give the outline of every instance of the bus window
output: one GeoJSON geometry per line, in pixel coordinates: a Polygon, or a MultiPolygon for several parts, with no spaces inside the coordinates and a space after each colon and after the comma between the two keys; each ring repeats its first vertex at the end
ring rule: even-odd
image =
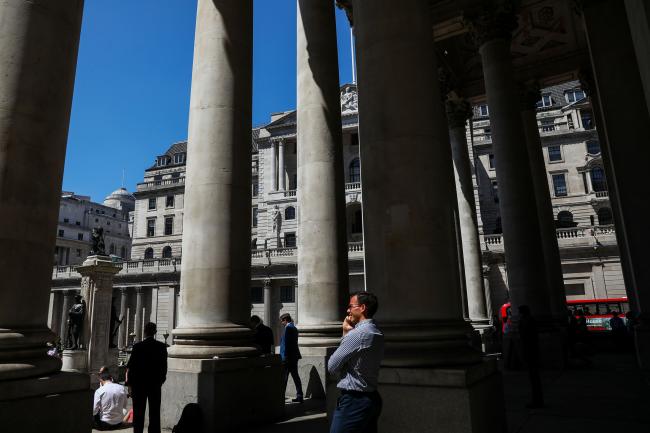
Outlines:
{"type": "Polygon", "coordinates": [[[621,305],[621,311],[622,313],[626,313],[630,311],[629,304],[630,303],[624,302],[621,305]]]}

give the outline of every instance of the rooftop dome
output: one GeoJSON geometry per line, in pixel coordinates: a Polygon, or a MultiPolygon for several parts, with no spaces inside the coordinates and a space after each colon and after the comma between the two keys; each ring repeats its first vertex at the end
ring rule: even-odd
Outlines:
{"type": "Polygon", "coordinates": [[[132,210],[134,206],[135,201],[135,197],[124,188],[122,187],[112,192],[112,193],[104,199],[104,205],[118,209],[128,210],[132,210]]]}

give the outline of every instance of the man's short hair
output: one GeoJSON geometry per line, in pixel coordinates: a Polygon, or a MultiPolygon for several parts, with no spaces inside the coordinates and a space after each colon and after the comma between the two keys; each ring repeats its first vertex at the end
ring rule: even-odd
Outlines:
{"type": "Polygon", "coordinates": [[[286,320],[287,322],[291,322],[293,321],[291,315],[289,313],[285,313],[280,316],[280,320],[282,321],[286,320]]]}
{"type": "Polygon", "coordinates": [[[351,294],[350,298],[356,296],[359,305],[366,305],[366,316],[370,318],[374,316],[378,309],[378,299],[376,295],[370,292],[364,291],[359,291],[351,294]]]}
{"type": "Polygon", "coordinates": [[[101,372],[99,376],[101,381],[112,381],[112,377],[108,370],[105,370],[101,372]]]}
{"type": "Polygon", "coordinates": [[[157,326],[156,324],[152,322],[148,322],[144,327],[143,332],[144,335],[148,337],[152,337],[156,334],[157,330],[157,326]]]}
{"type": "Polygon", "coordinates": [[[250,322],[255,323],[261,323],[261,318],[259,316],[255,315],[254,315],[250,317],[250,322]]]}

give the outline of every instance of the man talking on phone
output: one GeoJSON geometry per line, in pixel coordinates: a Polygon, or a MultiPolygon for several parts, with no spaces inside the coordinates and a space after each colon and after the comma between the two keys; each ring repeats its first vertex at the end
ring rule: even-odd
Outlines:
{"type": "Polygon", "coordinates": [[[376,296],[369,292],[357,292],[351,296],[347,311],[347,315],[342,324],[343,335],[339,348],[333,353],[328,362],[328,371],[332,374],[339,374],[341,378],[337,385],[341,393],[332,420],[330,433],[346,433],[350,432],[377,433],[377,423],[382,407],[382,400],[377,390],[379,370],[384,350],[384,336],[372,319],[378,308],[378,301],[376,296]]]}

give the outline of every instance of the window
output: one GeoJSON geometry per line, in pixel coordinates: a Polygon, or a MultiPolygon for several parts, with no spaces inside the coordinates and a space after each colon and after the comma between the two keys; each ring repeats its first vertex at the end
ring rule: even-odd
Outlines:
{"type": "Polygon", "coordinates": [[[156,185],[160,185],[162,181],[162,175],[155,175],[154,178],[154,184],[156,185]]]}
{"type": "Polygon", "coordinates": [[[175,199],[174,195],[170,195],[166,197],[166,207],[168,208],[172,208],[174,207],[175,199]]]}
{"type": "Polygon", "coordinates": [[[591,175],[592,187],[594,192],[606,191],[607,189],[606,181],[604,171],[601,167],[592,167],[590,175],[591,175]]]}
{"type": "Polygon", "coordinates": [[[257,250],[257,238],[253,238],[255,239],[252,239],[251,244],[251,250],[257,250]]]}
{"type": "Polygon", "coordinates": [[[589,130],[594,128],[592,113],[588,111],[582,110],[580,110],[580,113],[582,125],[585,130],[589,130]]]}
{"type": "Polygon", "coordinates": [[[184,162],[185,160],[185,153],[177,153],[175,154],[174,155],[174,164],[180,164],[184,162]]]}
{"type": "Polygon", "coordinates": [[[257,227],[258,225],[258,208],[256,207],[255,206],[252,210],[252,225],[253,227],[257,227]]]}
{"type": "Polygon", "coordinates": [[[358,146],[359,144],[359,137],[357,133],[354,133],[350,135],[351,140],[350,142],[351,146],[358,146]]]}
{"type": "Polygon", "coordinates": [[[568,228],[575,227],[576,225],[573,220],[573,215],[571,212],[567,211],[560,211],[557,216],[557,227],[560,228],[568,228]]]}
{"type": "Polygon", "coordinates": [[[153,249],[151,248],[147,248],[144,253],[144,259],[153,259],[153,249]]]}
{"type": "Polygon", "coordinates": [[[480,116],[484,116],[485,117],[489,116],[489,110],[488,105],[484,104],[478,106],[478,112],[480,116]]]}
{"type": "Polygon", "coordinates": [[[156,198],[154,197],[150,198],[149,197],[148,205],[148,209],[151,210],[155,210],[156,208],[156,198]]]}
{"type": "Polygon", "coordinates": [[[76,221],[75,224],[75,225],[80,226],[81,225],[80,221],[76,221]]]}
{"type": "Polygon", "coordinates": [[[283,245],[287,248],[295,248],[296,246],[296,237],[295,233],[286,233],[285,236],[285,245],[283,245]]]}
{"type": "Polygon", "coordinates": [[[120,250],[120,257],[125,258],[126,258],[126,249],[123,245],[120,250]]]}
{"type": "Polygon", "coordinates": [[[165,221],[164,234],[167,235],[172,235],[173,233],[173,222],[174,218],[172,217],[165,217],[165,221]]]}
{"type": "Polygon", "coordinates": [[[495,203],[499,203],[498,186],[498,182],[495,180],[493,180],[492,183],[492,192],[493,198],[495,203]]]}
{"type": "Polygon", "coordinates": [[[295,302],[295,291],[294,286],[281,286],[280,289],[280,301],[284,303],[291,303],[295,302]]]}
{"type": "Polygon", "coordinates": [[[362,233],[363,229],[362,220],[362,213],[361,209],[355,211],[352,223],[351,229],[351,233],[356,234],[358,234],[362,233]]]}
{"type": "Polygon", "coordinates": [[[542,94],[541,100],[537,102],[537,106],[538,108],[542,108],[549,107],[553,105],[553,100],[550,93],[545,93],[547,94],[542,94]]]}
{"type": "Polygon", "coordinates": [[[487,127],[483,128],[484,139],[487,140],[491,140],[491,127],[487,127]]]}
{"type": "Polygon", "coordinates": [[[171,174],[172,182],[173,183],[177,183],[179,182],[180,174],[179,172],[175,172],[171,174]]]}
{"type": "Polygon", "coordinates": [[[579,88],[569,90],[565,91],[565,98],[568,104],[569,103],[573,103],[581,100],[585,98],[586,96],[584,92],[579,88]]]}
{"type": "Polygon", "coordinates": [[[602,208],[597,211],[598,223],[600,225],[609,225],[613,224],[613,219],[612,212],[610,208],[606,207],[602,208]]]}
{"type": "Polygon", "coordinates": [[[147,237],[151,237],[155,236],[155,222],[156,222],[155,218],[151,218],[153,219],[147,219],[147,237]]]}
{"type": "Polygon", "coordinates": [[[97,218],[95,218],[95,223],[98,223],[99,221],[99,219],[97,218]]]}
{"type": "Polygon", "coordinates": [[[567,196],[566,178],[564,172],[559,174],[552,174],[552,180],[554,192],[555,197],[567,196]]]}
{"type": "Polygon", "coordinates": [[[110,221],[108,221],[107,220],[106,225],[110,225],[110,221]]]}
{"type": "Polygon", "coordinates": [[[109,254],[114,255],[115,253],[115,245],[113,244],[111,244],[109,248],[109,254]]]}
{"type": "Polygon", "coordinates": [[[172,250],[171,246],[165,246],[162,250],[162,258],[172,258],[172,250]]]}
{"type": "Polygon", "coordinates": [[[251,290],[251,303],[256,304],[262,304],[263,302],[263,287],[252,287],[251,290]]]}
{"type": "Polygon", "coordinates": [[[80,249],[76,249],[76,257],[81,257],[82,255],[82,250],[80,249]]]}
{"type": "Polygon", "coordinates": [[[68,218],[64,218],[64,223],[69,223],[69,219],[68,218]]]}
{"type": "Polygon", "coordinates": [[[171,163],[171,157],[170,157],[166,155],[162,155],[164,156],[159,156],[157,159],[157,165],[160,166],[165,166],[171,163]]]}
{"type": "Polygon", "coordinates": [[[586,142],[587,152],[590,155],[596,155],[601,153],[601,151],[599,143],[597,140],[589,140],[586,142]]]}
{"type": "Polygon", "coordinates": [[[555,123],[554,119],[542,119],[541,122],[541,128],[542,132],[550,132],[555,130],[555,123]]]}
{"type": "Polygon", "coordinates": [[[83,233],[78,233],[78,240],[83,241],[83,233]]]}
{"type": "Polygon", "coordinates": [[[565,295],[570,296],[585,295],[585,284],[583,283],[565,283],[564,285],[565,291],[565,295]]]}
{"type": "Polygon", "coordinates": [[[495,167],[495,159],[494,154],[489,154],[488,157],[488,163],[489,169],[494,169],[495,167]]]}
{"type": "Polygon", "coordinates": [[[354,158],[351,162],[349,166],[349,182],[352,183],[357,183],[361,181],[360,166],[360,162],[359,158],[354,158]]]}
{"type": "Polygon", "coordinates": [[[64,230],[58,230],[58,235],[59,237],[63,237],[64,235],[64,230]]]}
{"type": "Polygon", "coordinates": [[[290,189],[292,190],[296,190],[297,188],[297,174],[293,174],[293,175],[290,180],[290,189]]]}
{"type": "Polygon", "coordinates": [[[259,184],[257,179],[255,179],[252,186],[252,195],[253,197],[257,197],[259,194],[259,184]]]}
{"type": "Polygon", "coordinates": [[[290,206],[285,209],[285,220],[291,220],[295,219],[296,215],[295,212],[295,208],[291,206],[290,206]]]}
{"type": "Polygon", "coordinates": [[[562,160],[561,145],[551,145],[553,146],[548,146],[547,150],[548,154],[548,158],[549,162],[555,162],[560,161],[562,160]]]}

